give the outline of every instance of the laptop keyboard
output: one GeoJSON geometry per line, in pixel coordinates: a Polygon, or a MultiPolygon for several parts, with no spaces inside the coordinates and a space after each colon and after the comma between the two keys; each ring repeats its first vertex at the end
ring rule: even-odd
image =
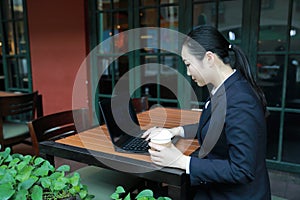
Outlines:
{"type": "Polygon", "coordinates": [[[139,152],[147,152],[149,147],[148,143],[149,142],[145,140],[140,138],[135,138],[128,143],[123,146],[123,149],[128,151],[139,152]]]}

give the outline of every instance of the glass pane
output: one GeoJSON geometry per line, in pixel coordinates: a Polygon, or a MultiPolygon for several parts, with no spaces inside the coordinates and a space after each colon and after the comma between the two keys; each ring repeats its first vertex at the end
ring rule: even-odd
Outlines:
{"type": "Polygon", "coordinates": [[[26,43],[24,33],[24,23],[21,21],[17,22],[16,23],[16,42],[17,54],[24,53],[26,53],[26,43]]]}
{"type": "Polygon", "coordinates": [[[300,140],[300,134],[299,136],[300,129],[299,124],[300,114],[298,113],[286,113],[285,116],[284,126],[283,145],[283,149],[282,160],[288,162],[296,163],[300,163],[300,159],[299,155],[300,145],[299,146],[300,140]]]}
{"type": "Polygon", "coordinates": [[[241,42],[241,31],[242,17],[242,13],[243,1],[241,0],[237,0],[235,1],[227,1],[221,2],[219,6],[218,27],[220,31],[224,33],[224,35],[231,43],[236,44],[240,44],[241,42]]]}
{"type": "Polygon", "coordinates": [[[144,10],[140,10],[140,27],[157,27],[158,25],[158,14],[157,9],[142,9],[144,10]]]}
{"type": "Polygon", "coordinates": [[[160,0],[140,0],[140,4],[141,8],[143,6],[151,6],[158,5],[159,1],[160,0]]]}
{"type": "Polygon", "coordinates": [[[114,0],[113,3],[114,1],[113,5],[113,9],[128,9],[128,0],[114,0]]]}
{"type": "Polygon", "coordinates": [[[18,71],[17,78],[19,82],[19,88],[27,88],[28,86],[28,71],[27,60],[25,58],[21,58],[19,59],[18,60],[18,71]]]}
{"type": "Polygon", "coordinates": [[[267,159],[271,159],[275,160],[277,159],[278,149],[279,134],[280,118],[280,112],[275,112],[271,111],[269,116],[267,119],[267,159]]]}
{"type": "MultiPolygon", "coordinates": [[[[143,83],[147,82],[156,83],[158,82],[157,78],[158,78],[160,67],[156,64],[159,63],[158,58],[157,56],[152,55],[148,55],[146,56],[142,56],[140,57],[140,61],[141,65],[146,64],[142,69],[141,76],[141,82],[143,83]],[[151,63],[156,63],[153,65],[151,65],[151,63]]],[[[157,97],[157,84],[146,84],[144,85],[143,85],[141,90],[142,96],[155,97],[157,97]]]]}
{"type": "Polygon", "coordinates": [[[14,7],[13,5],[14,14],[14,18],[17,19],[22,19],[23,17],[23,5],[22,0],[13,0],[13,3],[14,7]]]}
{"type": "Polygon", "coordinates": [[[18,68],[17,64],[16,59],[7,59],[7,63],[8,77],[9,83],[8,87],[17,87],[18,85],[18,79],[17,81],[18,75],[17,77],[18,73],[18,68]]]}
{"type": "MultiPolygon", "coordinates": [[[[161,56],[161,64],[165,65],[163,66],[165,67],[160,67],[160,78],[161,82],[168,85],[173,85],[171,86],[177,87],[177,85],[178,79],[177,81],[178,76],[176,72],[178,68],[179,58],[175,56],[161,56]]],[[[175,95],[177,95],[178,94],[173,94],[172,91],[165,87],[161,85],[160,88],[160,94],[161,98],[173,99],[177,99],[175,95]]]]}
{"type": "Polygon", "coordinates": [[[200,4],[195,4],[193,8],[193,27],[194,27],[205,24],[215,26],[215,21],[214,21],[216,16],[215,9],[215,3],[204,3],[200,4]]]}
{"type": "Polygon", "coordinates": [[[114,12],[113,17],[113,21],[112,23],[116,33],[118,33],[128,29],[128,12],[126,11],[122,11],[118,12],[114,12]]]}
{"type": "Polygon", "coordinates": [[[98,0],[97,3],[97,9],[101,11],[104,10],[111,9],[111,5],[110,0],[98,0]]]}
{"type": "Polygon", "coordinates": [[[0,9],[3,11],[3,19],[12,19],[12,12],[11,8],[12,10],[11,1],[9,0],[3,0],[2,4],[3,6],[4,7],[0,9]]]}
{"type": "Polygon", "coordinates": [[[15,45],[16,47],[14,39],[13,24],[12,22],[8,22],[10,23],[5,23],[5,27],[4,34],[6,37],[3,37],[7,39],[7,45],[6,50],[9,55],[14,55],[15,53],[15,45]]]}
{"type": "Polygon", "coordinates": [[[300,16],[300,1],[298,0],[299,1],[294,1],[292,19],[292,29],[290,31],[290,50],[295,51],[300,51],[300,26],[299,22],[300,16]]]}
{"type": "Polygon", "coordinates": [[[179,7],[177,6],[168,6],[170,7],[165,6],[167,7],[162,7],[161,10],[160,23],[160,27],[169,28],[175,30],[179,29],[178,28],[178,21],[179,7]]]}
{"type": "Polygon", "coordinates": [[[99,42],[101,42],[113,35],[112,28],[111,16],[113,16],[109,13],[100,13],[99,16],[99,25],[98,23],[99,29],[99,33],[100,39],[99,37],[99,42]]]}
{"type": "MultiPolygon", "coordinates": [[[[288,3],[284,4],[280,2],[278,4],[270,5],[265,2],[262,1],[262,5],[260,23],[260,29],[259,36],[258,47],[260,51],[276,51],[276,49],[281,47],[282,46],[286,46],[287,38],[287,33],[288,7],[288,3]]],[[[272,1],[267,1],[270,2],[272,1]]]]}
{"type": "Polygon", "coordinates": [[[265,93],[268,104],[268,106],[281,106],[282,85],[283,81],[284,61],[284,55],[272,55],[270,56],[258,56],[257,61],[257,81],[259,85],[265,93]]]}
{"type": "Polygon", "coordinates": [[[161,0],[160,4],[169,4],[178,3],[178,0],[161,0]]]}
{"type": "Polygon", "coordinates": [[[298,55],[294,55],[296,56],[290,56],[289,61],[288,71],[287,84],[287,94],[286,103],[286,107],[296,108],[300,108],[300,56],[298,55]]]}

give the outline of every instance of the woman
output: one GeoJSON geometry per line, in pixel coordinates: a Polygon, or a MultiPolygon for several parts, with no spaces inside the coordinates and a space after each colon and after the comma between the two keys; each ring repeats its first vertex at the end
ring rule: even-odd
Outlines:
{"type": "MultiPolygon", "coordinates": [[[[182,48],[182,57],[187,69],[187,73],[200,87],[209,86],[211,97],[206,103],[201,116],[199,124],[173,128],[168,130],[174,135],[186,138],[194,137],[195,128],[201,149],[198,156],[184,156],[173,144],[170,148],[151,143],[148,144],[157,151],[149,150],[153,162],[158,165],[183,169],[189,174],[191,184],[197,190],[194,199],[222,199],[239,200],[243,199],[264,200],[271,199],[269,180],[265,162],[266,148],[266,124],[265,119],[266,111],[266,103],[264,95],[255,82],[251,73],[249,63],[244,53],[236,46],[229,43],[218,30],[210,26],[199,26],[188,34],[182,48]]],[[[151,128],[142,136],[148,140],[155,135],[159,129],[151,128]]]]}

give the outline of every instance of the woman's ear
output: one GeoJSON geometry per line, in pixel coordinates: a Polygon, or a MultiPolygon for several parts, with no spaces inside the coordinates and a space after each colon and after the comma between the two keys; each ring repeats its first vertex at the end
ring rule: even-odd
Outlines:
{"type": "Polygon", "coordinates": [[[209,51],[206,52],[206,57],[207,63],[210,67],[213,66],[215,59],[215,54],[213,52],[209,51]]]}

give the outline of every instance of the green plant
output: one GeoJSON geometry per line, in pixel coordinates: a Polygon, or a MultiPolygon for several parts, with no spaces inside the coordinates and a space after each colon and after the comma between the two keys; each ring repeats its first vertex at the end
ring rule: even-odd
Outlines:
{"type": "MultiPolygon", "coordinates": [[[[125,189],[121,186],[118,186],[115,191],[111,196],[112,199],[117,200],[127,200],[131,200],[131,194],[129,193],[126,195],[126,193],[125,189]],[[120,196],[127,195],[122,199],[120,196]]],[[[149,189],[144,189],[136,195],[135,199],[140,200],[156,200],[153,195],[153,191],[149,189]]],[[[167,197],[158,197],[157,200],[171,200],[171,198],[167,197]]]]}
{"type": "Polygon", "coordinates": [[[6,148],[5,151],[0,152],[0,200],[14,199],[21,200],[31,199],[34,200],[48,200],[71,199],[76,199],[89,200],[94,198],[94,196],[88,194],[87,186],[80,183],[80,177],[79,173],[65,174],[70,171],[70,166],[66,165],[63,165],[57,168],[57,169],[46,160],[40,157],[34,157],[30,155],[11,154],[11,148],[6,148]]]}

